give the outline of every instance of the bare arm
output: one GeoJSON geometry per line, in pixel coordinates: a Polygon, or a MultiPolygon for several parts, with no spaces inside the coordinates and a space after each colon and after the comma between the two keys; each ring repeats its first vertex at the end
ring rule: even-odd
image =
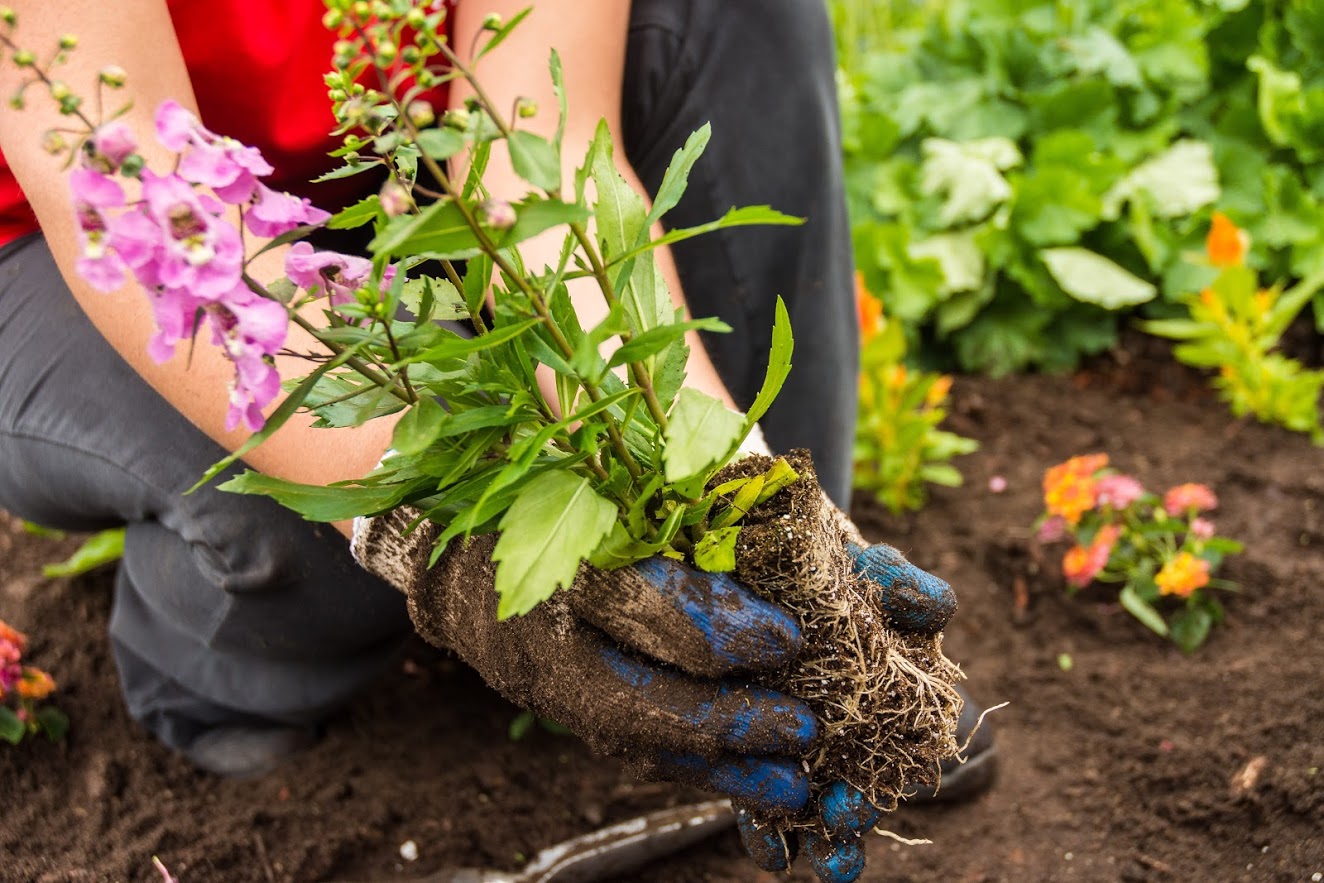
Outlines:
{"type": "MultiPolygon", "coordinates": [[[[246,440],[246,432],[225,432],[226,390],[234,370],[218,349],[201,343],[193,353],[191,367],[184,346],[172,361],[158,365],[147,356],[147,343],[155,328],[149,305],[133,281],[111,296],[94,291],[72,271],[79,251],[68,188],[57,162],[41,149],[41,133],[49,128],[68,125],[41,88],[29,91],[28,110],[16,111],[4,104],[0,110],[0,147],[36,213],[67,285],[92,322],[126,361],[189,421],[231,451],[246,440]]],[[[112,97],[132,99],[134,107],[124,119],[133,129],[149,166],[161,172],[170,168],[174,157],[156,144],[152,131],[154,111],[163,100],[173,99],[196,112],[196,102],[164,0],[105,3],[101,0],[21,0],[12,4],[19,16],[18,41],[42,56],[74,22],[80,45],[57,74],[77,95],[94,96],[98,69],[117,63],[128,72],[128,87],[112,97]]],[[[389,443],[393,420],[377,420],[357,429],[330,431],[311,429],[312,417],[298,414],[246,459],[258,470],[290,480],[316,484],[361,477],[374,467],[389,443]]],[[[0,94],[10,95],[26,72],[0,64],[0,94]]],[[[321,345],[292,325],[287,346],[299,351],[320,351],[321,345]]],[[[254,274],[262,280],[281,276],[281,255],[273,253],[254,274]]],[[[281,376],[298,376],[308,372],[306,361],[277,358],[281,376]]]]}
{"type": "MultiPolygon", "coordinates": [[[[605,118],[617,145],[622,144],[621,107],[630,4],[619,0],[542,0],[507,40],[478,64],[477,77],[497,108],[511,108],[520,97],[534,99],[541,111],[525,126],[550,138],[555,131],[557,102],[548,73],[549,52],[555,46],[562,58],[569,113],[564,137],[563,180],[572,181],[576,165],[582,161],[600,120],[605,118]]],[[[508,20],[529,5],[528,0],[473,0],[459,4],[454,27],[454,47],[465,61],[486,16],[494,12],[508,20]]],[[[697,333],[691,332],[687,340],[691,348],[687,383],[736,407],[713,367],[697,333]]],[[[492,193],[509,198],[521,196],[528,188],[513,171],[504,148],[494,149],[484,180],[492,193]]],[[[585,327],[604,319],[608,310],[592,279],[573,280],[568,291],[585,327]]],[[[557,263],[562,240],[559,230],[520,245],[527,265],[536,268],[557,263]]],[[[658,262],[675,305],[685,307],[681,284],[669,248],[657,249],[658,262]]],[[[617,167],[627,182],[641,193],[645,191],[619,146],[616,152],[617,167]]],[[[470,93],[462,84],[452,88],[451,107],[461,107],[470,93]]]]}

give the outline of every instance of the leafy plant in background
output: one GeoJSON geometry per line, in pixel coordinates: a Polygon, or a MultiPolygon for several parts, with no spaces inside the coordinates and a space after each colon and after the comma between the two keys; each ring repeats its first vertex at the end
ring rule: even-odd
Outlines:
{"type": "MultiPolygon", "coordinates": [[[[841,48],[844,144],[857,261],[873,291],[885,292],[889,312],[968,370],[1003,373],[1031,366],[1063,368],[1115,341],[1118,311],[1143,305],[1159,318],[1172,313],[1172,301],[1207,284],[1213,274],[1182,259],[1196,247],[1214,204],[1248,225],[1258,245],[1251,261],[1283,279],[1309,276],[1324,260],[1324,12],[1316,1],[1168,0],[919,3],[912,1],[831,0],[841,48]]],[[[1324,302],[1316,299],[1316,318],[1324,320],[1324,302]]]]}
{"type": "Polygon", "coordinates": [[[68,717],[57,708],[43,703],[57,687],[49,674],[34,666],[22,664],[27,644],[27,637],[0,619],[0,738],[11,744],[18,744],[27,736],[42,733],[52,741],[62,740],[68,729],[68,717]]]}
{"type": "Polygon", "coordinates": [[[1203,484],[1184,484],[1171,488],[1161,497],[1146,491],[1137,479],[1108,468],[1109,458],[1104,453],[1077,456],[1046,471],[1043,481],[1045,511],[1037,522],[1038,541],[1048,544],[1069,540],[1072,544],[1061,564],[1070,594],[1097,582],[1120,584],[1118,598],[1123,608],[1156,633],[1169,638],[1187,653],[1195,651],[1206,639],[1212,626],[1223,619],[1223,607],[1211,594],[1210,589],[1234,590],[1235,584],[1213,576],[1227,555],[1242,551],[1242,543],[1214,535],[1215,526],[1204,514],[1218,506],[1215,494],[1203,484]]]}
{"type": "Polygon", "coordinates": [[[1211,381],[1237,417],[1253,413],[1259,420],[1309,434],[1316,444],[1324,444],[1324,430],[1320,421],[1321,398],[1324,393],[1324,371],[1306,369],[1297,361],[1275,351],[1284,332],[1324,282],[1324,266],[1290,289],[1259,287],[1257,274],[1244,263],[1250,238],[1223,215],[1215,213],[1205,249],[1210,264],[1220,270],[1217,278],[1197,296],[1185,299],[1190,317],[1148,321],[1141,326],[1150,333],[1180,341],[1173,351],[1177,359],[1186,364],[1218,371],[1211,381]]]}
{"type": "MultiPolygon", "coordinates": [[[[60,578],[77,576],[118,560],[123,556],[124,528],[111,528],[92,535],[64,561],[43,565],[43,576],[50,578],[60,578]]],[[[23,520],[22,525],[24,531],[32,535],[55,539],[63,539],[65,535],[63,531],[56,530],[23,520]]]]}
{"type": "Polygon", "coordinates": [[[952,381],[950,376],[910,368],[905,364],[906,342],[901,323],[884,317],[880,302],[865,288],[862,277],[857,275],[857,297],[861,334],[860,402],[854,449],[854,486],[870,493],[894,512],[921,508],[926,500],[926,483],[955,487],[963,484],[962,474],[948,462],[954,456],[971,453],[978,448],[978,442],[938,428],[947,415],[946,405],[952,381]]]}

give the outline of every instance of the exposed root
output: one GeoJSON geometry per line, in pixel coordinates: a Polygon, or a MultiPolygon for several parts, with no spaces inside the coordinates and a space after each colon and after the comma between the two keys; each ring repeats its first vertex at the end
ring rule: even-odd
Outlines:
{"type": "MultiPolygon", "coordinates": [[[[744,582],[793,613],[802,625],[806,649],[775,686],[809,703],[820,719],[821,733],[808,761],[814,792],[835,781],[846,781],[884,810],[894,810],[902,795],[917,787],[937,785],[939,762],[958,753],[954,732],[962,702],[953,685],[964,675],[941,651],[941,636],[923,637],[892,630],[874,589],[852,573],[846,534],[835,510],[819,490],[808,455],[797,452],[787,459],[802,477],[746,517],[737,546],[737,573],[744,582]]],[[[772,461],[752,456],[730,468],[719,480],[766,470],[772,461]]],[[[787,830],[814,828],[820,823],[813,817],[782,821],[787,830]]]]}
{"type": "Polygon", "coordinates": [[[908,846],[931,845],[933,841],[926,839],[915,839],[905,838],[891,831],[878,827],[872,830],[875,834],[889,838],[897,842],[908,846]]]}

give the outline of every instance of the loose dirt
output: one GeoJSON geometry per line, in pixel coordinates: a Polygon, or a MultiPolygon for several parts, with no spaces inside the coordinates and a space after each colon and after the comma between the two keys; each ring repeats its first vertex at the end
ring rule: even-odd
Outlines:
{"type": "MultiPolygon", "coordinates": [[[[962,607],[946,634],[945,649],[969,674],[968,687],[982,703],[1011,702],[994,716],[1003,767],[994,790],[966,805],[901,809],[885,821],[897,834],[934,840],[929,846],[905,846],[880,837],[869,842],[869,881],[1309,881],[1324,865],[1324,452],[1281,430],[1231,420],[1198,378],[1151,350],[1141,356],[1108,358],[1072,377],[957,379],[951,428],[981,440],[982,450],[958,462],[968,479],[964,489],[940,489],[919,515],[893,518],[860,499],[853,513],[869,539],[888,541],[957,587],[962,607]],[[1226,599],[1228,619],[1200,652],[1189,658],[1138,625],[1100,589],[1065,597],[1055,550],[1039,551],[1030,539],[1043,469],[1074,454],[1101,451],[1154,490],[1189,480],[1211,484],[1219,494],[1218,531],[1248,544],[1224,571],[1245,590],[1226,599]],[[988,490],[993,477],[1006,479],[1004,493],[988,490]]],[[[632,780],[617,764],[593,757],[575,740],[536,729],[518,743],[506,737],[516,710],[488,691],[469,669],[418,641],[376,688],[330,723],[325,740],[284,769],[254,784],[219,781],[194,772],[137,728],[123,713],[105,637],[111,579],[104,573],[64,582],[41,579],[40,563],[62,557],[72,546],[29,537],[5,521],[0,524],[0,616],[30,633],[29,658],[61,681],[60,704],[74,721],[67,743],[0,747],[0,881],[150,881],[155,854],[185,883],[400,879],[463,863],[512,868],[544,846],[643,810],[699,797],[695,792],[632,780]],[[401,859],[401,844],[416,843],[417,861],[401,859]]],[[[753,869],[730,833],[630,877],[638,883],[677,883],[785,880],[753,869]]],[[[812,879],[801,867],[789,879],[812,879]]]]}

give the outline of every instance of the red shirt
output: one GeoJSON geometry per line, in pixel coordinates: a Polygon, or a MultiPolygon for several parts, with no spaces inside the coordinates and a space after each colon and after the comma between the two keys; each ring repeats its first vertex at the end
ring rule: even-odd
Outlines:
{"type": "MultiPolygon", "coordinates": [[[[270,187],[306,195],[332,210],[345,194],[308,186],[307,182],[340,163],[326,154],[340,146],[340,139],[327,135],[334,122],[323,76],[329,69],[336,35],[321,26],[324,0],[169,0],[171,15],[196,96],[203,122],[210,130],[259,148],[276,173],[263,180],[270,187]]],[[[0,155],[0,245],[38,229],[38,223],[2,155],[0,155]]],[[[357,178],[350,178],[344,183],[359,187],[357,178]]]]}

